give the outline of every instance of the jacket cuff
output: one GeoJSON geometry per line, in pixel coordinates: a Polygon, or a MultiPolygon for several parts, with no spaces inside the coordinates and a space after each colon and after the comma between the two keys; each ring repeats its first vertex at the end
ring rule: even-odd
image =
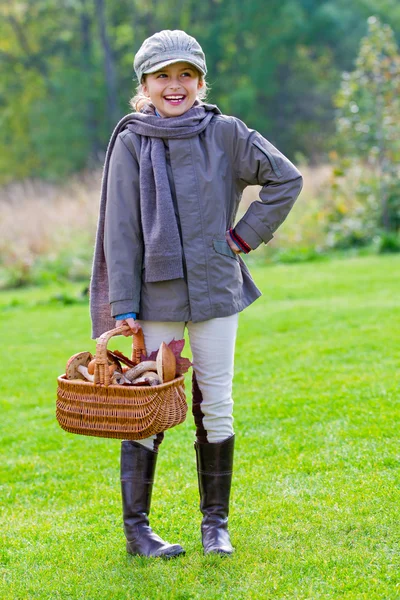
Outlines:
{"type": "Polygon", "coordinates": [[[260,223],[263,229],[262,236],[252,227],[246,222],[242,218],[236,225],[234,229],[235,233],[253,250],[257,248],[262,242],[267,243],[273,238],[273,234],[265,225],[260,223]]]}
{"type": "Polygon", "coordinates": [[[119,315],[127,313],[138,313],[139,311],[134,309],[137,307],[135,307],[132,300],[120,300],[122,301],[111,302],[111,316],[114,318],[119,315]]]}

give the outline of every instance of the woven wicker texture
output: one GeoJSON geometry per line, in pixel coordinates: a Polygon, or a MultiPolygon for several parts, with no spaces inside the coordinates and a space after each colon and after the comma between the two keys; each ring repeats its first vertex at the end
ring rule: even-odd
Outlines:
{"type": "MultiPolygon", "coordinates": [[[[56,417],[61,427],[68,432],[85,435],[110,438],[140,440],[163,431],[185,421],[187,410],[183,375],[169,382],[156,386],[126,386],[110,385],[110,379],[107,358],[107,344],[111,337],[125,333],[127,328],[123,326],[105,333],[98,338],[96,346],[95,369],[95,383],[83,381],[69,381],[64,374],[58,378],[56,417]]],[[[141,353],[145,353],[143,334],[140,329],[140,334],[134,334],[132,360],[136,362],[141,353]]]]}

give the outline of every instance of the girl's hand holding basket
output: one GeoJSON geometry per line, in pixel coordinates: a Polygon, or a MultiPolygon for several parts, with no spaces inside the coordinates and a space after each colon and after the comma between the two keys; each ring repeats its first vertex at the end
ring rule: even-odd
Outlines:
{"type": "Polygon", "coordinates": [[[120,320],[116,320],[116,328],[118,328],[124,325],[127,325],[130,329],[131,330],[126,329],[126,330],[127,331],[122,334],[126,337],[128,337],[139,332],[141,328],[140,324],[136,322],[136,320],[132,318],[128,318],[120,320]]]}

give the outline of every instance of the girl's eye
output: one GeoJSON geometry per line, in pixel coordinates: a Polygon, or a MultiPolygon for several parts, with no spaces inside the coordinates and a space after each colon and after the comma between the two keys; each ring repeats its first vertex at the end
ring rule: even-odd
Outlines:
{"type": "MultiPolygon", "coordinates": [[[[185,72],[181,73],[181,76],[184,77],[193,77],[193,73],[189,71],[187,72],[185,72]]],[[[166,73],[160,73],[155,76],[158,78],[164,78],[168,77],[168,74],[166,73]]]]}

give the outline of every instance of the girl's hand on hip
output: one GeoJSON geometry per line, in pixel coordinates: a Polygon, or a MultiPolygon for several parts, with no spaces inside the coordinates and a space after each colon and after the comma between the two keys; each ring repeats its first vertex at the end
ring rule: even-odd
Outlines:
{"type": "Polygon", "coordinates": [[[138,333],[138,332],[141,328],[140,324],[135,321],[136,320],[132,318],[128,318],[126,319],[120,320],[116,320],[116,328],[121,326],[123,325],[127,325],[129,326],[131,331],[127,331],[127,333],[122,334],[126,337],[130,336],[134,333],[138,333]]]}
{"type": "Polygon", "coordinates": [[[241,249],[234,243],[230,235],[229,231],[226,231],[225,236],[225,238],[230,248],[235,254],[239,254],[241,253],[241,249]]]}

